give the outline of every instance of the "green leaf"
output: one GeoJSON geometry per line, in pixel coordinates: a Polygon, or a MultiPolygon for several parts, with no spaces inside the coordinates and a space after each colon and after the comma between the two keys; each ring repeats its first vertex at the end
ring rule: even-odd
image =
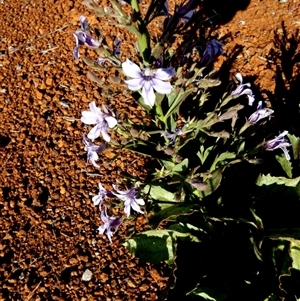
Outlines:
{"type": "Polygon", "coordinates": [[[200,80],[197,86],[197,88],[207,89],[208,88],[218,86],[222,83],[220,82],[222,81],[215,79],[204,78],[200,80]]]}
{"type": "Polygon", "coordinates": [[[207,188],[203,191],[195,190],[193,193],[199,197],[202,198],[209,195],[217,189],[220,185],[222,178],[223,172],[226,167],[227,166],[222,166],[214,171],[211,176],[211,177],[207,179],[207,180],[203,182],[208,184],[207,188]]]}
{"type": "Polygon", "coordinates": [[[173,162],[165,160],[162,160],[163,163],[165,167],[168,171],[173,172],[181,173],[185,171],[188,167],[188,161],[189,163],[188,157],[178,164],[174,164],[173,162]]]}
{"type": "Polygon", "coordinates": [[[208,135],[212,137],[224,138],[228,138],[230,137],[230,133],[223,130],[224,131],[218,132],[207,132],[207,136],[208,135]]]}
{"type": "Polygon", "coordinates": [[[180,204],[176,204],[160,211],[153,216],[149,218],[149,222],[153,228],[157,228],[162,221],[175,221],[179,215],[185,215],[190,214],[195,210],[193,210],[195,206],[193,205],[180,204]]]}
{"type": "Polygon", "coordinates": [[[147,33],[146,31],[141,34],[138,35],[137,43],[138,49],[140,54],[143,59],[144,65],[149,65],[149,59],[151,54],[150,39],[148,32],[147,33]]]}
{"type": "Polygon", "coordinates": [[[174,264],[175,255],[175,248],[177,239],[185,239],[189,241],[200,242],[196,237],[189,234],[181,233],[176,231],[164,230],[150,230],[136,235],[125,242],[124,245],[127,249],[137,257],[144,261],[152,263],[157,263],[165,261],[170,265],[174,264]]]}
{"type": "Polygon", "coordinates": [[[187,296],[196,297],[200,297],[202,298],[198,300],[205,300],[218,301],[222,301],[226,299],[227,295],[214,289],[206,287],[197,286],[196,288],[191,291],[187,293],[187,296]]]}
{"type": "Polygon", "coordinates": [[[292,260],[292,268],[296,269],[296,270],[300,271],[300,240],[297,240],[290,243],[290,245],[289,254],[292,260]]]}
{"type": "Polygon", "coordinates": [[[215,159],[213,163],[210,168],[210,171],[214,171],[216,167],[219,162],[224,164],[225,162],[226,164],[227,160],[235,159],[236,158],[236,154],[234,153],[229,152],[225,152],[221,154],[217,157],[215,159]]]}
{"type": "Polygon", "coordinates": [[[293,156],[295,160],[299,159],[300,145],[300,138],[290,134],[287,134],[288,137],[292,145],[293,152],[293,156]]]}
{"type": "Polygon", "coordinates": [[[291,178],[292,178],[292,165],[290,161],[286,159],[285,155],[283,154],[280,156],[276,155],[275,157],[277,161],[278,161],[288,177],[291,178]]]}
{"type": "Polygon", "coordinates": [[[179,164],[175,165],[172,171],[176,172],[181,173],[185,172],[188,167],[188,166],[189,161],[187,157],[186,159],[185,159],[181,162],[179,164]]]}
{"type": "Polygon", "coordinates": [[[173,102],[168,111],[165,115],[165,124],[170,115],[171,115],[176,112],[183,101],[192,93],[194,89],[193,88],[186,90],[186,91],[182,89],[177,93],[177,97],[176,98],[173,102]]]}
{"type": "Polygon", "coordinates": [[[265,234],[264,240],[266,238],[273,240],[287,241],[292,242],[298,244],[300,241],[300,228],[294,228],[290,229],[278,229],[270,230],[265,232],[266,236],[265,234]]]}
{"type": "Polygon", "coordinates": [[[209,154],[212,150],[214,147],[214,145],[211,146],[205,149],[203,145],[202,146],[201,144],[200,149],[197,153],[197,155],[202,165],[203,165],[209,154]]]}
{"type": "Polygon", "coordinates": [[[160,201],[174,202],[175,200],[175,194],[168,191],[159,185],[146,185],[143,189],[142,191],[146,194],[148,194],[149,192],[150,197],[155,200],[160,201]]]}
{"type": "Polygon", "coordinates": [[[258,186],[266,185],[268,186],[274,184],[287,186],[285,187],[293,187],[295,188],[295,192],[300,196],[300,177],[290,179],[283,177],[274,177],[269,174],[267,175],[260,175],[257,180],[256,183],[258,186]]]}

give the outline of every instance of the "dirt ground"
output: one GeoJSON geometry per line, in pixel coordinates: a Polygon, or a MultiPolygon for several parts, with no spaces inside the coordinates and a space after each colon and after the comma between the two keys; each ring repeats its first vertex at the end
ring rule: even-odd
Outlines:
{"type": "MultiPolygon", "coordinates": [[[[81,112],[88,109],[88,102],[108,103],[98,87],[86,77],[87,68],[81,60],[75,62],[71,55],[75,44],[72,33],[78,28],[78,19],[80,15],[90,16],[81,0],[0,0],[0,168],[0,300],[157,300],[167,282],[168,271],[163,264],[155,266],[140,262],[128,253],[121,244],[128,227],[133,225],[121,226],[110,244],[106,236],[98,235],[96,230],[101,223],[98,210],[90,200],[98,191],[98,181],[109,186],[117,178],[121,180],[118,170],[137,174],[143,171],[143,161],[126,153],[114,160],[109,160],[109,153],[100,158],[100,171],[96,173],[92,167],[86,167],[86,156],[82,142],[84,126],[80,121],[81,112]],[[92,273],[91,281],[82,281],[81,276],[88,268],[92,273]]],[[[218,1],[207,1],[207,7],[221,15],[214,21],[222,25],[214,32],[224,44],[225,55],[215,65],[220,66],[234,56],[232,74],[239,71],[260,89],[265,98],[276,91],[276,63],[274,53],[281,53],[280,44],[289,49],[293,48],[291,37],[299,41],[300,15],[300,0],[284,0],[218,1]]],[[[134,117],[141,118],[141,113],[131,101],[122,102],[118,99],[110,99],[109,104],[116,111],[126,110],[134,117]]],[[[101,32],[111,40],[119,31],[100,23],[101,32]]],[[[130,54],[125,45],[121,53],[124,60],[130,54]]],[[[119,33],[124,45],[127,37],[119,33]]],[[[81,54],[88,50],[81,48],[81,54]]],[[[144,223],[142,216],[138,221],[144,223]]]]}

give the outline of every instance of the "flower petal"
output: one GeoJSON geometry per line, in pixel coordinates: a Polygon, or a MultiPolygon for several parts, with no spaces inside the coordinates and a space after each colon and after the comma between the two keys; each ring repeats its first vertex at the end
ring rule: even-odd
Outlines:
{"type": "Polygon", "coordinates": [[[126,59],[126,61],[122,63],[122,67],[124,74],[132,78],[139,78],[139,79],[143,78],[143,74],[142,74],[141,70],[138,65],[132,62],[128,59],[126,59]]]}
{"type": "Polygon", "coordinates": [[[158,79],[154,78],[151,80],[152,86],[158,93],[164,94],[168,94],[171,93],[172,87],[172,85],[168,82],[164,82],[158,79]]]}
{"type": "Polygon", "coordinates": [[[79,59],[80,55],[79,54],[79,46],[76,46],[73,50],[73,56],[75,59],[79,59]]]}
{"type": "Polygon", "coordinates": [[[83,111],[82,114],[81,121],[86,124],[95,124],[99,122],[99,120],[98,116],[93,113],[94,112],[87,111],[83,111]]]}
{"type": "Polygon", "coordinates": [[[155,99],[156,97],[154,91],[150,82],[149,81],[145,81],[145,84],[143,85],[142,92],[142,96],[145,104],[151,107],[153,107],[154,103],[155,103],[155,99]]]}
{"type": "Polygon", "coordinates": [[[97,195],[93,197],[92,200],[94,204],[94,205],[98,205],[102,203],[103,199],[100,195],[97,195]]]}
{"type": "Polygon", "coordinates": [[[136,202],[140,205],[145,205],[145,201],[143,199],[139,198],[140,199],[135,199],[136,202]]]}
{"type": "Polygon", "coordinates": [[[251,106],[252,106],[255,100],[255,99],[254,95],[247,95],[248,99],[248,105],[251,106]]]}
{"type": "Polygon", "coordinates": [[[79,21],[81,25],[81,29],[84,31],[86,31],[88,28],[88,23],[87,18],[81,15],[79,19],[79,21]]]}
{"type": "Polygon", "coordinates": [[[126,204],[124,207],[124,211],[128,218],[130,215],[130,208],[131,208],[130,204],[126,204]]]}
{"type": "Polygon", "coordinates": [[[99,47],[100,45],[99,41],[98,41],[88,34],[86,34],[85,41],[85,45],[89,47],[94,49],[99,47]]]}
{"type": "Polygon", "coordinates": [[[174,68],[173,67],[169,67],[167,68],[161,68],[157,69],[155,73],[154,78],[156,78],[160,80],[167,80],[169,79],[176,74],[176,72],[174,68]]]}
{"type": "Polygon", "coordinates": [[[132,202],[131,205],[131,206],[133,210],[142,214],[144,214],[143,210],[142,212],[140,208],[140,207],[136,202],[132,202]]]}
{"type": "Polygon", "coordinates": [[[100,233],[98,234],[103,234],[106,229],[106,227],[107,226],[103,225],[101,226],[96,230],[100,233]]]}
{"type": "Polygon", "coordinates": [[[235,76],[235,77],[239,82],[241,85],[243,82],[243,78],[241,73],[237,73],[235,76]]]}
{"type": "Polygon", "coordinates": [[[289,154],[287,149],[285,148],[287,147],[280,147],[284,153],[287,160],[289,161],[291,158],[289,154]]]}
{"type": "Polygon", "coordinates": [[[107,131],[107,125],[103,125],[101,128],[101,133],[103,138],[106,142],[110,142],[111,139],[107,131]]]}
{"type": "Polygon", "coordinates": [[[144,83],[145,82],[143,78],[139,78],[135,79],[132,79],[123,81],[128,85],[128,88],[133,91],[135,91],[141,89],[144,83]]]}
{"type": "Polygon", "coordinates": [[[96,127],[95,125],[88,134],[87,137],[93,141],[100,136],[101,128],[97,123],[96,127]]]}
{"type": "MultiPolygon", "coordinates": [[[[119,190],[116,185],[112,184],[114,185],[112,185],[114,189],[118,194],[122,195],[126,195],[130,193],[132,189],[130,189],[123,191],[119,190]]],[[[114,193],[113,191],[114,195],[117,195],[114,193]]]]}
{"type": "Polygon", "coordinates": [[[105,119],[107,123],[109,128],[112,128],[116,126],[117,125],[117,121],[114,117],[110,116],[105,116],[105,119]]]}

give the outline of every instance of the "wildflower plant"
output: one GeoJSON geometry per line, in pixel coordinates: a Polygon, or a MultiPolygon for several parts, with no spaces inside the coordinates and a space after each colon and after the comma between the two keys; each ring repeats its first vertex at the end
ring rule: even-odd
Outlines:
{"type": "MultiPolygon", "coordinates": [[[[270,262],[277,262],[276,252],[282,252],[282,256],[289,256],[289,268],[299,270],[300,246],[299,229],[281,234],[267,225],[265,230],[264,219],[256,212],[263,212],[259,203],[267,192],[288,187],[299,197],[300,180],[293,168],[299,158],[300,139],[286,129],[277,129],[276,113],[262,101],[257,102],[250,84],[244,81],[241,73],[237,73],[230,85],[225,85],[213,69],[213,63],[223,52],[223,44],[215,38],[207,38],[208,17],[197,0],[187,0],[170,10],[167,1],[151,0],[146,11],[142,13],[139,6],[146,5],[143,1],[133,0],[121,1],[109,0],[111,7],[102,7],[92,0],[84,0],[86,6],[108,22],[134,34],[136,55],[131,57],[123,57],[121,41],[116,37],[113,50],[106,44],[104,39],[95,40],[87,34],[86,18],[80,17],[81,29],[74,33],[77,51],[80,44],[95,49],[99,59],[82,58],[92,70],[92,81],[100,82],[95,72],[115,70],[123,73],[121,78],[108,78],[120,87],[120,91],[125,87],[130,95],[149,117],[147,122],[135,122],[125,114],[115,114],[112,109],[104,105],[100,111],[93,99],[89,105],[90,110],[82,112],[81,122],[92,127],[83,141],[89,159],[95,167],[101,147],[93,144],[94,140],[102,139],[117,152],[126,149],[145,156],[151,162],[145,179],[124,179],[125,188],[128,182],[131,188],[122,190],[111,182],[112,190],[105,189],[100,182],[99,193],[91,201],[100,208],[103,225],[98,228],[100,235],[106,231],[108,239],[112,241],[112,229],[139,214],[145,215],[152,229],[134,235],[125,241],[124,245],[140,259],[155,263],[165,261],[170,265],[173,290],[184,297],[211,300],[233,300],[236,287],[245,282],[248,274],[255,275],[253,281],[261,281],[259,271],[266,271],[270,262]],[[183,288],[178,284],[185,278],[182,253],[190,252],[191,248],[200,251],[194,256],[193,281],[183,288]],[[111,217],[107,214],[107,203],[112,204],[118,200],[123,202],[125,218],[111,217]],[[160,36],[151,37],[151,24],[158,18],[163,18],[160,36]],[[245,271],[239,270],[239,263],[230,266],[225,263],[238,258],[237,262],[243,262],[245,271]],[[227,269],[236,268],[234,278],[226,277],[227,269]],[[131,6],[131,15],[125,14],[124,6],[131,6]],[[279,130],[283,132],[275,138],[267,140],[279,130]],[[262,267],[263,258],[270,260],[262,267]],[[111,139],[110,132],[114,132],[115,140],[111,139]],[[238,256],[231,258],[231,251],[238,256]],[[233,239],[235,233],[241,236],[233,239]],[[273,239],[279,243],[272,245],[273,239]],[[276,175],[270,175],[275,170],[276,175]]],[[[275,273],[260,298],[264,300],[274,300],[284,293],[274,286],[274,279],[278,279],[279,287],[282,274],[275,273]]]]}

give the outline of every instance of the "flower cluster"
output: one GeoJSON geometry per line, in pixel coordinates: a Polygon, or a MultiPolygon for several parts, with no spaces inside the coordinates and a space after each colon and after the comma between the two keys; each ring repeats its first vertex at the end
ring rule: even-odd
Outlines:
{"type": "Polygon", "coordinates": [[[84,45],[90,48],[95,49],[99,47],[100,43],[90,35],[87,32],[89,26],[87,20],[84,16],[80,16],[79,21],[80,21],[81,29],[74,32],[73,35],[75,39],[76,45],[73,51],[73,55],[76,60],[80,57],[79,52],[79,47],[84,45]]]}
{"type": "MultiPolygon", "coordinates": [[[[81,121],[87,125],[96,124],[90,131],[88,135],[84,134],[83,137],[84,148],[87,153],[87,165],[89,161],[97,168],[101,167],[96,162],[99,158],[97,153],[102,152],[106,148],[105,144],[97,145],[87,139],[88,138],[93,141],[101,135],[106,142],[110,142],[111,139],[107,130],[109,128],[113,128],[118,124],[114,114],[110,109],[103,105],[102,111],[96,106],[95,102],[89,103],[90,111],[83,111],[82,114],[81,121]]],[[[141,211],[140,206],[145,204],[144,200],[138,197],[137,199],[138,191],[135,187],[125,191],[120,190],[113,184],[114,191],[110,191],[104,188],[100,182],[99,185],[99,193],[92,198],[93,203],[99,206],[101,213],[101,219],[104,224],[98,228],[99,233],[102,234],[106,231],[107,236],[111,242],[112,233],[112,229],[116,229],[121,223],[122,219],[118,217],[109,217],[107,213],[107,209],[105,205],[103,211],[102,208],[103,201],[107,198],[111,198],[116,197],[124,202],[124,211],[129,218],[131,208],[135,211],[143,214],[143,211],[141,211]]]]}
{"type": "Polygon", "coordinates": [[[128,190],[123,191],[118,189],[114,184],[113,186],[114,190],[112,191],[108,190],[103,187],[101,183],[99,183],[99,191],[98,195],[94,196],[92,200],[94,204],[99,206],[101,213],[101,219],[104,224],[98,228],[99,234],[103,234],[105,230],[107,235],[111,243],[112,230],[111,232],[112,227],[116,229],[122,222],[122,219],[118,217],[109,217],[107,214],[107,208],[108,207],[104,206],[104,210],[101,210],[104,199],[116,197],[124,202],[124,211],[126,214],[127,218],[130,217],[130,213],[131,209],[139,213],[144,214],[144,212],[140,209],[140,205],[145,205],[145,201],[141,198],[137,198],[138,194],[138,190],[134,187],[128,190]]]}

